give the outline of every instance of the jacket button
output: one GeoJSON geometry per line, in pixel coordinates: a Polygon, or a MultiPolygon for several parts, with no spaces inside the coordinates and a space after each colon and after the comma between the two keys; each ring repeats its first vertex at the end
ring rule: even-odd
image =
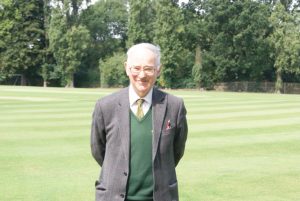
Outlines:
{"type": "Polygon", "coordinates": [[[122,173],[125,175],[123,176],[127,176],[128,175],[127,172],[122,173]]]}
{"type": "Polygon", "coordinates": [[[123,198],[126,196],[124,194],[120,194],[120,197],[123,198]]]}

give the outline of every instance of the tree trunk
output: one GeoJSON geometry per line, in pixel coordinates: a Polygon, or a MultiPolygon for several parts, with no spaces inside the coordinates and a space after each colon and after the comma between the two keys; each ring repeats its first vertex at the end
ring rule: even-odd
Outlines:
{"type": "Polygon", "coordinates": [[[282,77],[282,73],[280,68],[278,68],[276,72],[276,78],[275,89],[275,93],[279,93],[279,95],[282,91],[283,84],[282,77]]]}
{"type": "Polygon", "coordinates": [[[195,62],[193,68],[193,72],[194,80],[196,83],[196,87],[199,89],[201,89],[202,85],[201,87],[201,83],[202,79],[201,81],[202,67],[202,61],[201,48],[199,44],[198,43],[195,49],[195,62]]]}
{"type": "Polygon", "coordinates": [[[64,87],[69,88],[74,88],[74,75],[72,72],[69,76],[68,74],[67,83],[68,84],[64,87]]]}
{"type": "Polygon", "coordinates": [[[23,74],[21,74],[21,86],[26,86],[27,84],[27,79],[25,75],[23,74]]]}
{"type": "Polygon", "coordinates": [[[47,80],[44,80],[43,83],[43,87],[47,87],[47,80]]]}

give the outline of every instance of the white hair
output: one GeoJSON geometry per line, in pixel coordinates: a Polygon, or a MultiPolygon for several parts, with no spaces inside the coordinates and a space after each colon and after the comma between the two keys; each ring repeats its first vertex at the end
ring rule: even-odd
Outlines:
{"type": "Polygon", "coordinates": [[[152,44],[150,43],[141,43],[134,45],[128,49],[127,54],[127,62],[128,60],[131,56],[135,56],[133,55],[135,51],[137,51],[141,48],[142,48],[146,49],[150,51],[155,55],[156,59],[156,66],[159,70],[160,66],[160,58],[161,56],[160,51],[160,47],[152,44]]]}

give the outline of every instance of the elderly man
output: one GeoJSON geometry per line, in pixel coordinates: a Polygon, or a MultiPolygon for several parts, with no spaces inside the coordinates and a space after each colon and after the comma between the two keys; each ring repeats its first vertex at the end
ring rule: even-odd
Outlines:
{"type": "Polygon", "coordinates": [[[143,43],[132,46],[127,53],[127,59],[125,66],[126,73],[130,80],[129,87],[101,99],[96,104],[93,115],[91,134],[91,145],[92,155],[101,167],[101,173],[99,179],[95,182],[96,192],[96,201],[179,201],[178,188],[175,168],[183,155],[187,136],[187,131],[186,110],[182,99],[176,97],[161,91],[153,87],[160,72],[160,50],[157,46],[147,43],[143,43]]]}

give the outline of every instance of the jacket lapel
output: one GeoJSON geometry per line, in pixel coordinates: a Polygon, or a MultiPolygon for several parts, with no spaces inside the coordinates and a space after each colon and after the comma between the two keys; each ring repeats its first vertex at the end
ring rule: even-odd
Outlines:
{"type": "Polygon", "coordinates": [[[128,88],[125,88],[121,93],[118,105],[117,111],[119,115],[118,114],[119,134],[122,145],[123,150],[125,155],[126,161],[129,161],[129,157],[130,135],[130,118],[129,120],[130,110],[128,88]]]}
{"type": "Polygon", "coordinates": [[[161,134],[164,119],[166,110],[167,102],[166,98],[166,94],[154,88],[153,91],[152,101],[153,113],[153,133],[152,152],[152,160],[154,161],[157,151],[161,134]]]}

